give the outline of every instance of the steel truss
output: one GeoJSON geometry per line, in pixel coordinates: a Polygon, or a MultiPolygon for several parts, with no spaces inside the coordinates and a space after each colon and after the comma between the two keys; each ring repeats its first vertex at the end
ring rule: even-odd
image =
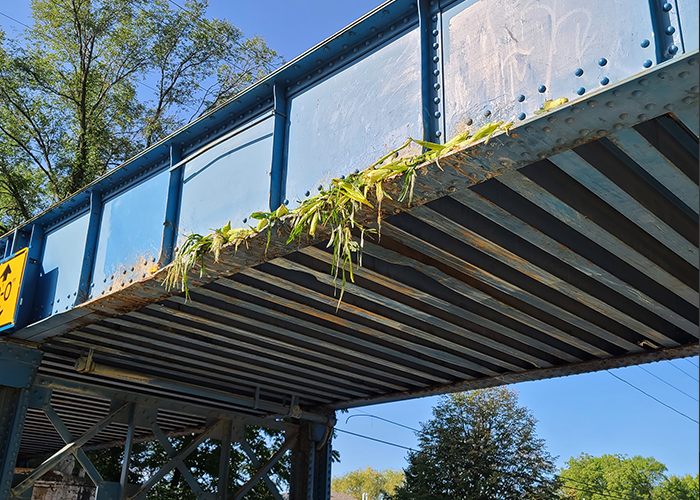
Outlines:
{"type": "MultiPolygon", "coordinates": [[[[199,500],[240,500],[261,480],[275,498],[280,500],[284,497],[270,475],[273,466],[286,454],[291,452],[292,469],[289,499],[327,499],[330,494],[330,468],[332,427],[335,422],[334,415],[308,415],[312,420],[293,418],[300,414],[293,397],[286,418],[268,418],[132,393],[124,393],[96,384],[69,381],[36,374],[42,355],[39,350],[15,344],[0,343],[0,358],[8,364],[14,362],[11,370],[4,370],[0,377],[0,443],[4,455],[1,462],[3,478],[0,500],[30,499],[35,483],[68,456],[73,455],[97,489],[96,500],[143,500],[155,485],[173,471],[178,470],[199,500]],[[14,474],[22,431],[28,410],[40,410],[66,445],[46,459],[28,475],[14,474]],[[78,436],[70,430],[52,404],[53,390],[86,396],[97,396],[110,401],[110,411],[78,436]],[[95,438],[114,423],[127,430],[120,444],[125,450],[119,482],[106,481],[87,456],[84,449],[94,447],[95,438]],[[215,492],[207,491],[192,473],[184,461],[207,439],[219,441],[222,449],[215,492]],[[155,439],[169,456],[169,461],[137,485],[128,481],[134,442],[155,439]],[[177,450],[158,421],[158,410],[163,408],[205,418],[205,426],[194,431],[194,439],[177,450]],[[246,425],[284,431],[284,442],[268,461],[261,461],[245,438],[246,425]],[[257,470],[243,485],[228,485],[231,462],[231,450],[237,444],[257,470]]],[[[102,447],[114,445],[114,441],[103,441],[102,447]]]]}

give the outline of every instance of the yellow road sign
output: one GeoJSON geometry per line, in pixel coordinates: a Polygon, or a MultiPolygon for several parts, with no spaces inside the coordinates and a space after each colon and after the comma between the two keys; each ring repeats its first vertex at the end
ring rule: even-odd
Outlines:
{"type": "Polygon", "coordinates": [[[14,326],[15,322],[22,283],[26,266],[28,250],[25,248],[4,262],[0,263],[0,329],[14,326]]]}

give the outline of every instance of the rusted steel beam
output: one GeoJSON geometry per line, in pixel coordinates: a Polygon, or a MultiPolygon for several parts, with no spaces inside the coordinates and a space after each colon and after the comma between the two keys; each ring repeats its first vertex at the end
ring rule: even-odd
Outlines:
{"type": "Polygon", "coordinates": [[[317,410],[329,410],[342,409],[436,395],[513,384],[528,381],[549,379],[565,376],[599,371],[641,364],[694,356],[698,356],[700,349],[698,343],[679,347],[657,350],[653,351],[569,364],[559,367],[536,369],[521,373],[512,373],[440,386],[427,389],[366,399],[354,400],[321,407],[317,410]]]}

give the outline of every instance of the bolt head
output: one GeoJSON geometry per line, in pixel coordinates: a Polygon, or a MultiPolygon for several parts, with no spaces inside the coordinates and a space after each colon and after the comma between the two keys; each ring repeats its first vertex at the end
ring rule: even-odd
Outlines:
{"type": "Polygon", "coordinates": [[[522,94],[520,95],[519,95],[517,99],[519,103],[520,102],[523,102],[525,100],[525,96],[522,94]]]}
{"type": "Polygon", "coordinates": [[[608,62],[606,58],[600,58],[598,62],[598,65],[602,67],[606,65],[607,65],[608,62]]]}
{"type": "Polygon", "coordinates": [[[585,92],[585,88],[583,87],[579,87],[581,88],[577,89],[576,93],[579,95],[583,95],[585,92]]]}
{"type": "Polygon", "coordinates": [[[439,83],[435,83],[433,86],[435,90],[438,90],[440,88],[440,84],[439,83]]]}
{"type": "Polygon", "coordinates": [[[664,12],[668,12],[672,10],[672,4],[668,2],[667,2],[663,4],[662,9],[664,12]]]}
{"type": "Polygon", "coordinates": [[[538,88],[538,92],[540,93],[544,93],[547,89],[545,85],[540,85],[538,88]]]}
{"type": "Polygon", "coordinates": [[[600,84],[604,86],[608,84],[610,81],[608,77],[605,77],[600,80],[600,84]]]}
{"type": "Polygon", "coordinates": [[[669,54],[674,55],[678,52],[678,47],[675,45],[671,45],[668,50],[669,54]]]}
{"type": "Polygon", "coordinates": [[[521,113],[518,115],[518,119],[520,120],[524,120],[526,118],[526,114],[525,113],[521,113]]]}
{"type": "Polygon", "coordinates": [[[433,36],[436,36],[434,37],[438,36],[439,32],[437,29],[434,29],[432,32],[433,36]]]}
{"type": "Polygon", "coordinates": [[[580,77],[582,76],[584,72],[582,68],[577,68],[575,71],[575,76],[580,77]]]}
{"type": "Polygon", "coordinates": [[[650,43],[651,42],[647,39],[644,39],[640,44],[642,48],[646,48],[649,47],[650,43]]]}
{"type": "Polygon", "coordinates": [[[667,28],[666,26],[665,33],[668,35],[673,35],[675,32],[676,31],[674,26],[668,26],[667,28]]]}
{"type": "Polygon", "coordinates": [[[648,68],[652,66],[652,61],[648,59],[643,62],[643,66],[646,68],[648,68]]]}

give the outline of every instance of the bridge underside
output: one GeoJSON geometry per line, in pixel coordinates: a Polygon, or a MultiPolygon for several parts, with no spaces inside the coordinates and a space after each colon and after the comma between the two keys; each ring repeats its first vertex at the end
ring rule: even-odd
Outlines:
{"type": "MultiPolygon", "coordinates": [[[[232,411],[253,417],[313,415],[365,404],[564,375],[698,354],[698,87],[696,54],[529,121],[504,135],[425,167],[417,181],[413,207],[385,201],[381,233],[366,241],[361,264],[338,305],[339,284],[330,273],[332,256],[323,238],[286,245],[287,226],[274,229],[266,258],[264,235],[248,249],[225,249],[218,263],[208,262],[206,276],[192,281],[189,301],[182,294],[170,295],[159,285],[164,272],[14,334],[16,338],[39,343],[44,354],[35,385],[54,389],[58,412],[74,432],[83,431],[108,411],[88,399],[80,404],[62,391],[75,391],[107,399],[112,392],[167,399],[219,411],[232,411]],[[77,373],[74,362],[91,353],[92,373],[77,373]]],[[[45,455],[61,447],[62,440],[46,438],[45,416],[30,409],[19,456],[45,455]]],[[[190,420],[164,409],[159,417],[169,430],[204,426],[206,414],[190,420]]],[[[395,201],[401,178],[386,188],[395,201]]],[[[101,437],[103,443],[118,440],[121,431],[101,437]]],[[[363,220],[377,218],[368,211],[363,220]]]]}

